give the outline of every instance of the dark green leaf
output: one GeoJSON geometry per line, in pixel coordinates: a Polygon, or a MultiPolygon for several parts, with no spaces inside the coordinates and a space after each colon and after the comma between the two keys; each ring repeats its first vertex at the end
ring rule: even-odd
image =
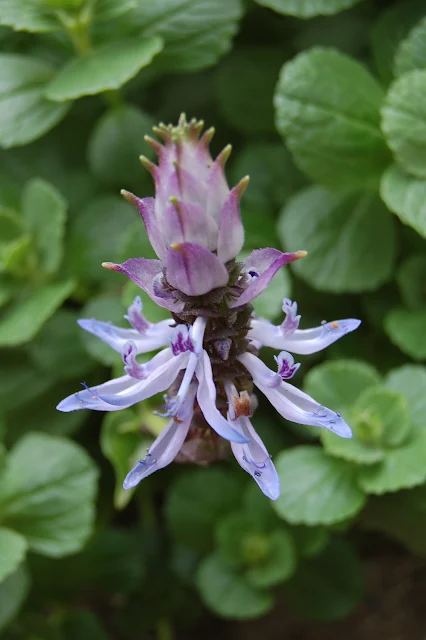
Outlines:
{"type": "Polygon", "coordinates": [[[30,577],[24,565],[22,565],[0,585],[0,630],[4,629],[14,618],[17,614],[27,596],[30,585],[30,577]]]}
{"type": "Polygon", "coordinates": [[[359,0],[255,0],[258,4],[272,9],[282,14],[294,16],[300,18],[311,18],[318,15],[331,15],[345,10],[361,1],[359,0]]]}
{"type": "Polygon", "coordinates": [[[0,558],[0,584],[9,576],[14,573],[22,562],[24,560],[27,548],[27,543],[24,537],[18,533],[10,529],[0,527],[0,547],[2,551],[0,558]]]}

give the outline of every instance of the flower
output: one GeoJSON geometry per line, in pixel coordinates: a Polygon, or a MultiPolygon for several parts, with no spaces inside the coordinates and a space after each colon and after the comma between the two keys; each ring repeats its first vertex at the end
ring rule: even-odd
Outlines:
{"type": "MultiPolygon", "coordinates": [[[[182,116],[177,127],[161,125],[153,130],[165,144],[146,138],[158,155],[158,166],[143,158],[155,181],[155,198],[139,198],[127,192],[122,193],[139,210],[158,260],[131,258],[122,264],[104,263],[105,268],[125,274],[158,304],[171,312],[171,319],[152,324],[143,315],[141,298],[137,297],[125,315],[132,328],[126,329],[92,319],[79,320],[80,326],[108,344],[122,355],[125,375],[73,394],[59,404],[58,409],[65,412],[81,409],[117,411],[140,402],[160,392],[166,392],[164,414],[170,421],[142,459],[130,472],[123,483],[126,489],[132,488],[149,475],[170,463],[182,452],[180,457],[195,456],[201,449],[200,440],[213,431],[228,441],[240,466],[253,477],[265,495],[274,500],[279,497],[279,479],[271,458],[250,420],[256,400],[252,390],[254,384],[284,418],[297,423],[325,428],[343,437],[351,437],[351,430],[339,414],[321,405],[288,382],[300,368],[291,354],[310,354],[319,351],[360,325],[355,319],[333,321],[309,330],[300,330],[296,302],[283,300],[284,321],[278,326],[254,317],[251,301],[261,293],[282,266],[306,255],[304,251],[285,253],[273,248],[254,250],[242,263],[235,261],[245,241],[239,203],[249,179],[244,178],[230,190],[224,174],[224,165],[231,149],[227,146],[213,162],[209,152],[212,128],[201,135],[203,123],[182,116]],[[277,371],[270,370],[256,355],[263,345],[281,350],[276,359],[277,371]],[[147,364],[139,364],[136,355],[161,349],[147,364]],[[201,416],[206,427],[200,427],[201,416]]],[[[210,460],[216,445],[210,448],[206,460],[210,460]]]]}

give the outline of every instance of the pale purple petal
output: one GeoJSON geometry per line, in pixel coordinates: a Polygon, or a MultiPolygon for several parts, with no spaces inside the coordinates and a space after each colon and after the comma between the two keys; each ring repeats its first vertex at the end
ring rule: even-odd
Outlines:
{"type": "Polygon", "coordinates": [[[277,363],[278,369],[278,373],[283,380],[291,379],[295,374],[300,367],[300,363],[295,363],[294,358],[291,354],[285,351],[281,351],[279,355],[274,357],[277,363]]]}
{"type": "Polygon", "coordinates": [[[169,248],[167,258],[167,279],[170,284],[177,289],[190,296],[197,296],[202,295],[216,288],[221,287],[226,285],[228,281],[228,273],[225,267],[218,257],[206,248],[196,244],[190,243],[182,243],[179,245],[175,245],[169,248]]]}
{"type": "Polygon", "coordinates": [[[362,321],[350,318],[336,321],[323,324],[316,328],[304,330],[295,330],[292,334],[285,336],[282,330],[282,326],[276,326],[266,321],[253,319],[251,322],[251,329],[249,332],[248,337],[259,342],[263,345],[277,349],[284,349],[296,354],[306,355],[315,353],[327,347],[345,335],[357,329],[362,321]]]}
{"type": "Polygon", "coordinates": [[[251,354],[245,353],[238,358],[252,375],[254,384],[260,389],[279,413],[288,420],[296,423],[325,428],[344,438],[352,437],[351,430],[339,413],[333,411],[321,405],[306,394],[283,380],[279,386],[270,383],[275,375],[261,360],[251,354]]]}
{"type": "Polygon", "coordinates": [[[122,189],[121,193],[127,200],[137,208],[141,215],[147,232],[148,237],[153,248],[158,257],[162,260],[165,258],[166,251],[166,247],[156,219],[155,206],[155,199],[151,197],[140,198],[129,192],[122,189]]]}
{"type": "Polygon", "coordinates": [[[295,332],[294,331],[298,329],[301,317],[301,315],[297,315],[297,302],[292,302],[289,298],[284,298],[283,301],[282,309],[286,315],[284,320],[281,325],[281,328],[284,335],[288,336],[295,332]]]}
{"type": "Polygon", "coordinates": [[[240,253],[244,243],[244,228],[241,219],[239,203],[243,192],[249,180],[241,182],[230,191],[226,200],[221,209],[219,217],[219,232],[217,244],[217,254],[219,259],[225,263],[234,258],[240,253]]]}
{"type": "Polygon", "coordinates": [[[134,487],[142,480],[156,471],[166,466],[171,463],[179,452],[185,440],[189,429],[193,414],[193,406],[196,389],[196,384],[189,391],[181,409],[178,422],[173,418],[168,424],[150,447],[144,460],[139,461],[126,477],[123,485],[124,489],[130,489],[134,487]]]}
{"type": "Polygon", "coordinates": [[[213,217],[218,223],[221,210],[225,202],[229,192],[229,188],[227,182],[224,171],[224,165],[231,152],[231,148],[229,145],[221,152],[212,165],[207,182],[207,201],[206,208],[208,215],[213,217]]]}
{"type": "Polygon", "coordinates": [[[121,377],[96,386],[91,389],[86,387],[82,390],[69,396],[60,402],[56,407],[59,411],[66,412],[83,409],[91,409],[103,411],[106,410],[118,410],[122,407],[110,408],[103,401],[99,399],[98,394],[99,390],[109,393],[117,393],[129,390],[136,385],[138,381],[127,375],[121,377]]]}
{"type": "Polygon", "coordinates": [[[82,328],[91,333],[113,348],[117,352],[121,353],[126,342],[131,341],[135,343],[138,354],[152,351],[162,347],[168,344],[172,329],[170,325],[173,324],[173,319],[165,320],[156,324],[152,324],[143,336],[139,332],[134,329],[126,329],[118,327],[106,322],[98,321],[94,319],[81,319],[77,322],[82,328]]]}
{"type": "Polygon", "coordinates": [[[260,295],[269,284],[275,274],[282,266],[305,256],[307,252],[299,251],[292,253],[282,253],[281,251],[271,248],[264,249],[254,250],[244,261],[243,271],[250,279],[249,283],[240,296],[232,301],[229,306],[232,308],[244,305],[260,295]]]}
{"type": "Polygon", "coordinates": [[[137,353],[137,349],[135,344],[132,340],[124,344],[122,355],[124,366],[125,373],[133,378],[141,380],[147,379],[148,375],[146,368],[142,365],[137,362],[135,357],[137,353]]]}
{"type": "Polygon", "coordinates": [[[214,219],[208,216],[205,208],[197,204],[182,201],[176,198],[170,198],[170,202],[167,204],[163,221],[163,235],[168,246],[178,243],[186,242],[193,243],[204,246],[212,250],[216,250],[217,246],[218,226],[214,219]]]}
{"type": "Polygon", "coordinates": [[[122,273],[128,277],[150,296],[150,298],[160,306],[176,312],[181,311],[183,307],[182,303],[178,303],[167,297],[160,297],[154,289],[154,284],[156,281],[158,287],[158,276],[162,276],[162,262],[158,260],[139,258],[132,258],[120,264],[107,262],[102,264],[105,268],[122,273]]]}
{"type": "Polygon", "coordinates": [[[204,349],[202,356],[198,362],[196,370],[196,375],[199,382],[197,397],[198,403],[203,414],[206,420],[213,429],[222,437],[228,440],[236,442],[247,442],[247,438],[226,419],[216,407],[216,387],[213,379],[211,365],[209,357],[204,349]]]}
{"type": "Polygon", "coordinates": [[[127,314],[123,317],[128,320],[132,327],[142,335],[146,334],[147,330],[153,325],[147,320],[142,312],[143,307],[142,302],[140,296],[136,296],[132,304],[128,307],[127,314]]]}

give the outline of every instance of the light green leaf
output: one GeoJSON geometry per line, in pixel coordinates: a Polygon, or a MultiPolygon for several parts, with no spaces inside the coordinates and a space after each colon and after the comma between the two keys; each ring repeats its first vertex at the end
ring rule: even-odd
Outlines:
{"type": "Polygon", "coordinates": [[[409,308],[414,310],[418,310],[426,306],[426,255],[420,253],[409,256],[400,266],[396,277],[401,297],[405,305],[409,308]]]}
{"type": "Polygon", "coordinates": [[[362,0],[255,0],[258,4],[272,9],[276,12],[301,18],[311,18],[320,15],[331,15],[350,8],[362,0]]]}
{"type": "Polygon", "coordinates": [[[354,407],[355,425],[355,432],[367,443],[380,444],[386,447],[394,447],[400,445],[406,440],[411,430],[410,412],[406,398],[401,393],[384,387],[373,387],[365,390],[358,399],[354,407]]]}
{"type": "Polygon", "coordinates": [[[398,448],[389,449],[383,461],[373,466],[360,468],[358,474],[359,485],[366,493],[381,494],[392,492],[422,484],[426,479],[426,468],[425,464],[426,454],[426,430],[415,429],[406,442],[398,448]]]}
{"type": "Polygon", "coordinates": [[[278,130],[284,138],[299,167],[313,179],[332,189],[348,189],[367,186],[376,186],[380,176],[389,161],[389,154],[379,127],[380,115],[379,109],[383,98],[383,92],[379,85],[363,66],[352,58],[333,50],[318,47],[301,53],[283,67],[275,93],[276,123],[278,130]]]}
{"type": "Polygon", "coordinates": [[[14,346],[26,343],[34,337],[45,323],[69,296],[72,292],[75,286],[75,282],[71,280],[47,285],[35,291],[27,298],[21,302],[16,302],[0,320],[0,346],[14,346]]]}
{"type": "MultiPolygon", "coordinates": [[[[102,295],[91,299],[85,306],[80,313],[80,317],[84,319],[95,319],[100,321],[109,322],[115,325],[130,328],[129,323],[123,318],[126,310],[122,304],[119,297],[108,295],[102,295]]],[[[86,331],[80,328],[83,343],[88,353],[96,360],[107,366],[122,362],[121,355],[97,337],[86,331]]]]}
{"type": "Polygon", "coordinates": [[[284,50],[280,49],[262,47],[257,48],[238,49],[219,66],[215,75],[216,93],[218,107],[223,116],[230,125],[239,131],[251,134],[256,132],[260,134],[275,132],[273,106],[270,99],[279,76],[280,69],[287,56],[284,50]]]}
{"type": "Polygon", "coordinates": [[[392,370],[386,375],[384,383],[388,388],[403,395],[406,399],[410,412],[412,425],[425,429],[426,427],[426,368],[422,366],[413,364],[409,364],[392,370]]]}
{"type": "Polygon", "coordinates": [[[8,279],[0,279],[0,307],[4,306],[13,296],[15,292],[15,284],[8,279]]]}
{"type": "Polygon", "coordinates": [[[164,41],[166,47],[155,62],[161,69],[169,71],[195,71],[212,65],[231,48],[232,39],[238,29],[238,21],[242,16],[242,4],[240,0],[175,0],[157,0],[153,2],[140,2],[137,9],[124,16],[127,27],[147,37],[160,36],[164,41]]]}
{"type": "Polygon", "coordinates": [[[365,495],[358,487],[356,483],[356,469],[343,461],[328,457],[322,449],[312,446],[300,446],[290,450],[282,452],[277,458],[275,463],[281,484],[281,494],[278,500],[273,505],[279,516],[295,524],[305,524],[309,525],[324,524],[328,525],[342,521],[358,513],[365,503],[365,495]]]}
{"type": "Polygon", "coordinates": [[[293,268],[296,273],[316,289],[335,293],[368,291],[376,289],[391,276],[395,259],[396,248],[395,225],[392,217],[374,193],[366,192],[347,195],[340,195],[329,192],[319,187],[314,186],[302,190],[291,199],[283,210],[279,219],[278,234],[285,248],[292,251],[296,247],[308,251],[307,257],[294,263],[293,268]]]}
{"type": "Polygon", "coordinates": [[[0,0],[0,25],[4,25],[10,27],[17,31],[42,32],[56,31],[60,29],[60,25],[51,9],[44,3],[40,0],[0,0]]]}
{"type": "MultiPolygon", "coordinates": [[[[379,384],[380,376],[374,367],[365,362],[353,360],[338,360],[325,362],[309,371],[304,380],[304,390],[324,406],[330,407],[337,411],[342,412],[352,406],[364,390],[379,384]]],[[[343,442],[345,440],[338,438],[343,442]]]]}
{"type": "Polygon", "coordinates": [[[6,468],[1,475],[0,490],[0,507],[1,519],[4,525],[16,530],[26,537],[31,550],[49,556],[58,557],[75,552],[82,548],[92,531],[95,512],[95,502],[97,470],[93,462],[82,447],[69,440],[40,433],[32,433],[23,437],[8,455],[6,468]]]}
{"type": "Polygon", "coordinates": [[[202,598],[207,606],[214,612],[222,617],[236,619],[249,619],[258,617],[268,612],[273,607],[273,597],[267,592],[255,589],[240,575],[224,564],[215,553],[203,559],[198,568],[196,582],[202,598]]]}
{"type": "Polygon", "coordinates": [[[102,451],[114,468],[115,475],[114,506],[118,509],[123,509],[132,498],[133,490],[123,490],[123,479],[140,458],[144,458],[146,449],[149,444],[147,440],[143,440],[138,429],[141,421],[132,410],[124,410],[107,414],[103,420],[100,443],[102,451]]]}
{"type": "Polygon", "coordinates": [[[305,617],[315,620],[332,620],[343,618],[353,611],[363,598],[363,576],[361,567],[358,559],[349,545],[344,540],[333,539],[321,554],[300,564],[295,576],[284,586],[286,596],[294,608],[305,617]]]}
{"type": "Polygon", "coordinates": [[[40,268],[43,272],[51,274],[57,271],[61,263],[63,251],[63,241],[65,230],[67,204],[62,196],[52,185],[41,179],[36,178],[27,184],[23,192],[22,205],[22,212],[27,228],[33,236],[38,255],[40,268]]]}
{"type": "Polygon", "coordinates": [[[234,512],[220,519],[215,529],[215,535],[216,547],[221,558],[226,564],[237,569],[243,569],[244,565],[251,566],[264,562],[268,557],[270,550],[269,538],[265,524],[260,518],[256,520],[252,514],[244,512],[234,512]]]}
{"type": "Polygon", "coordinates": [[[106,184],[123,188],[141,182],[143,175],[139,157],[146,146],[144,136],[149,133],[154,124],[154,120],[139,109],[131,105],[123,105],[106,112],[97,122],[89,140],[88,151],[89,166],[96,177],[106,184]]]}
{"type": "Polygon", "coordinates": [[[294,543],[290,534],[284,530],[275,530],[268,536],[269,552],[264,561],[250,567],[246,570],[245,575],[247,582],[256,588],[263,589],[275,586],[286,581],[292,576],[296,569],[296,559],[294,543]]]}
{"type": "Polygon", "coordinates": [[[394,60],[395,54],[400,43],[408,34],[412,28],[426,13],[425,6],[422,0],[409,0],[391,5],[381,13],[372,30],[372,51],[376,68],[379,74],[387,84],[391,82],[394,74],[394,60]]]}
{"type": "Polygon", "coordinates": [[[394,308],[385,316],[384,328],[389,338],[400,350],[409,355],[413,359],[418,361],[426,359],[426,335],[425,331],[426,321],[426,309],[422,309],[415,311],[402,308],[394,308]]]}
{"type": "Polygon", "coordinates": [[[420,178],[426,177],[426,70],[415,70],[403,75],[392,83],[385,98],[381,112],[382,116],[382,128],[389,146],[394,153],[396,162],[406,171],[420,178]]]}
{"type": "Polygon", "coordinates": [[[0,146],[6,148],[26,144],[40,137],[55,126],[65,115],[71,105],[66,103],[59,105],[49,101],[43,95],[44,87],[54,73],[53,68],[44,62],[29,56],[3,53],[0,57],[0,72],[2,79],[0,85],[0,146]]]}
{"type": "Polygon", "coordinates": [[[362,526],[378,531],[390,536],[403,544],[415,554],[426,557],[426,485],[409,490],[401,491],[396,493],[379,497],[370,497],[366,510],[362,514],[362,526]]]}
{"type": "Polygon", "coordinates": [[[121,197],[110,195],[103,195],[91,201],[71,218],[69,227],[66,260],[72,272],[83,281],[108,283],[117,286],[126,284],[126,278],[114,278],[114,274],[102,268],[101,264],[105,261],[118,262],[121,256],[123,244],[127,241],[129,229],[138,221],[143,226],[135,209],[121,197]]]}
{"type": "Polygon", "coordinates": [[[179,476],[169,490],[165,509],[167,526],[176,540],[185,545],[198,550],[206,551],[212,547],[213,539],[213,528],[220,518],[234,511],[238,508],[240,500],[240,480],[235,474],[227,472],[222,468],[212,468],[193,471],[179,476]]]}
{"type": "Polygon", "coordinates": [[[326,453],[337,458],[351,462],[364,465],[374,464],[384,459],[385,453],[382,447],[378,444],[366,442],[361,439],[354,429],[354,423],[350,421],[354,433],[353,438],[349,440],[343,439],[331,432],[324,430],[321,434],[321,440],[324,446],[326,453]]]}
{"type": "Polygon", "coordinates": [[[0,630],[3,630],[13,619],[17,614],[27,596],[30,586],[30,577],[26,567],[22,565],[0,585],[0,630]]]}
{"type": "Polygon", "coordinates": [[[425,43],[426,33],[426,18],[423,18],[419,23],[414,26],[403,41],[399,45],[395,55],[394,63],[395,75],[398,76],[413,70],[426,68],[426,47],[425,43]]]}
{"type": "Polygon", "coordinates": [[[422,237],[426,237],[426,209],[425,205],[426,197],[426,180],[413,177],[408,174],[396,165],[392,165],[384,173],[381,181],[380,190],[381,197],[389,209],[398,216],[402,223],[408,225],[417,231],[422,237]]]}
{"type": "Polygon", "coordinates": [[[24,559],[27,548],[27,542],[23,536],[10,529],[0,527],[0,548],[2,551],[0,557],[0,584],[9,576],[15,572],[24,559]]]}
{"type": "Polygon", "coordinates": [[[93,22],[103,22],[116,19],[123,14],[138,6],[140,0],[97,0],[94,6],[93,17],[93,22]]]}
{"type": "Polygon", "coordinates": [[[29,345],[28,352],[36,367],[47,375],[54,375],[56,379],[84,378],[84,374],[94,368],[95,363],[90,357],[85,349],[83,340],[84,332],[77,323],[80,313],[67,309],[61,309],[49,319],[35,338],[29,345]]]}
{"type": "Polygon", "coordinates": [[[84,96],[97,94],[104,91],[118,89],[132,78],[144,67],[150,64],[155,55],[162,49],[162,40],[156,37],[145,39],[141,38],[118,41],[102,46],[87,56],[74,59],[64,66],[46,87],[44,94],[48,99],[58,102],[70,100],[84,96]]]}

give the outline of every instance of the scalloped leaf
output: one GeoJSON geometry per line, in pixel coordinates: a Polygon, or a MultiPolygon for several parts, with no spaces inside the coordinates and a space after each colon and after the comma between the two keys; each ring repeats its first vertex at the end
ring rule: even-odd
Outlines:
{"type": "Polygon", "coordinates": [[[310,446],[300,446],[281,453],[277,458],[275,463],[281,483],[281,494],[279,498],[273,505],[279,516],[292,523],[309,525],[338,523],[358,513],[365,504],[365,496],[358,486],[356,480],[356,469],[344,461],[329,457],[321,448],[310,446]]]}
{"type": "Polygon", "coordinates": [[[415,310],[410,310],[399,307],[391,310],[386,316],[384,322],[384,328],[391,341],[403,352],[412,358],[417,361],[426,359],[426,334],[425,330],[426,322],[426,309],[415,310]]]}
{"type": "Polygon", "coordinates": [[[389,388],[401,394],[406,398],[411,418],[412,424],[421,428],[426,428],[426,367],[419,365],[410,364],[391,370],[385,377],[384,384],[389,388]]]}
{"type": "Polygon", "coordinates": [[[358,470],[358,484],[367,493],[379,495],[417,486],[423,483],[426,479],[426,430],[415,429],[408,440],[398,448],[388,450],[385,459],[376,465],[362,468],[358,470]]]}

